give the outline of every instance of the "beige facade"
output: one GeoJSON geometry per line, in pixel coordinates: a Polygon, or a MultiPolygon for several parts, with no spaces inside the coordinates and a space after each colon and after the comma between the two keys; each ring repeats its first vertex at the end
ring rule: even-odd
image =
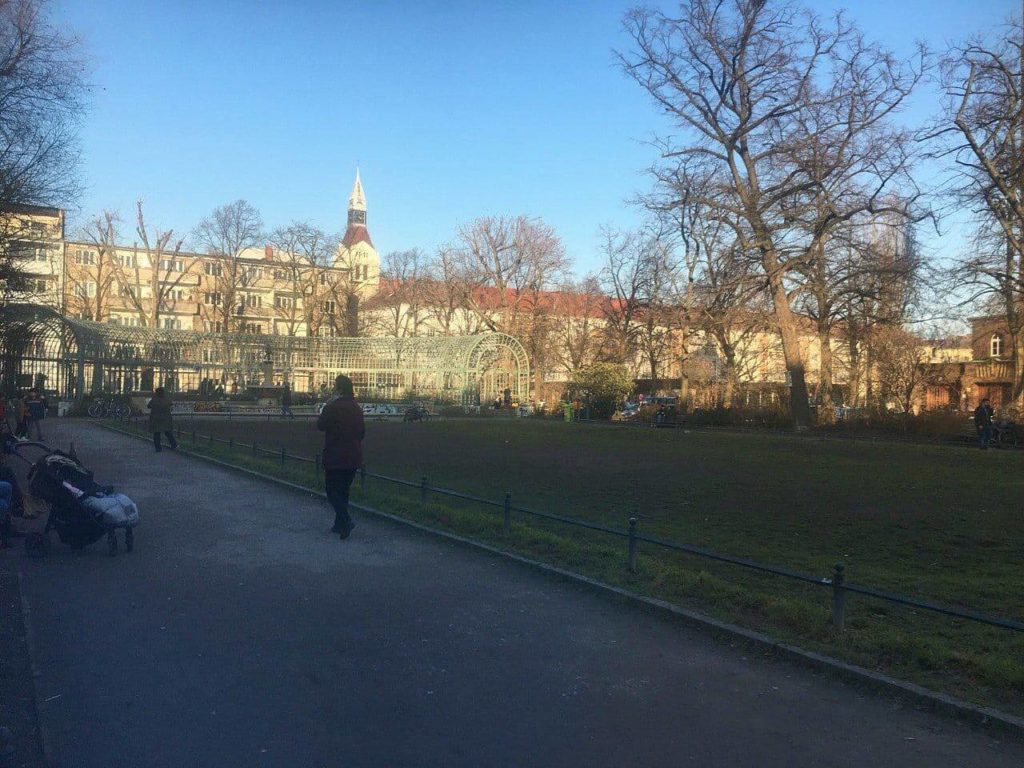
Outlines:
{"type": "Polygon", "coordinates": [[[9,288],[4,301],[47,304],[69,317],[119,325],[205,332],[335,337],[356,335],[357,306],[375,293],[380,279],[380,261],[366,227],[366,201],[358,174],[350,201],[348,228],[331,265],[320,265],[273,247],[249,248],[236,255],[188,252],[165,247],[142,247],[65,238],[63,210],[20,205],[1,215],[0,223],[18,236],[5,238],[18,252],[20,268],[31,275],[28,285],[9,288]]]}

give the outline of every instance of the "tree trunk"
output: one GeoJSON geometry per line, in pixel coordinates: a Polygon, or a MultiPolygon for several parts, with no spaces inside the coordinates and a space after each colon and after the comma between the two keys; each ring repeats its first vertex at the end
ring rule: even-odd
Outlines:
{"type": "Polygon", "coordinates": [[[1014,345],[1014,360],[1013,362],[1014,370],[1013,400],[1018,408],[1024,411],[1024,332],[1012,335],[1012,342],[1014,345]]]}
{"type": "Polygon", "coordinates": [[[855,408],[859,407],[861,403],[861,383],[862,373],[861,346],[854,324],[847,322],[847,344],[849,360],[847,383],[848,394],[844,405],[855,408]]]}
{"type": "Polygon", "coordinates": [[[831,346],[830,328],[826,322],[819,322],[818,327],[819,352],[820,358],[818,392],[818,410],[817,415],[819,424],[830,424],[834,422],[833,394],[833,357],[831,346]]]}
{"type": "Polygon", "coordinates": [[[800,347],[798,322],[789,304],[789,298],[778,269],[769,269],[769,281],[776,318],[782,343],[785,363],[790,379],[790,407],[794,430],[799,431],[807,430],[811,425],[811,417],[803,356],[800,347]]]}

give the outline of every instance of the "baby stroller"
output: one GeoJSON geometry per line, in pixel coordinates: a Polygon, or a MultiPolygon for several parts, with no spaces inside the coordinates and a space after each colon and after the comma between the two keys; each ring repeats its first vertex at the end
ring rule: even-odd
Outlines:
{"type": "Polygon", "coordinates": [[[31,495],[36,499],[46,503],[48,510],[43,533],[31,533],[25,536],[25,550],[31,557],[44,557],[49,547],[49,532],[55,529],[61,542],[74,549],[81,549],[94,543],[106,534],[110,556],[118,553],[117,529],[123,529],[125,549],[130,552],[134,544],[133,528],[139,521],[138,509],[132,500],[123,494],[115,494],[113,488],[96,483],[91,472],[84,467],[75,456],[59,450],[54,450],[39,442],[10,440],[4,443],[5,450],[29,464],[28,478],[31,495]],[[30,449],[42,450],[44,454],[33,462],[21,453],[30,449]]]}

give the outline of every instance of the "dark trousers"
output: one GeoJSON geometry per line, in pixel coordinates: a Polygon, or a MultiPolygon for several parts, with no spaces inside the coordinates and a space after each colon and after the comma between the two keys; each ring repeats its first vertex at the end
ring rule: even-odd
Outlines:
{"type": "Polygon", "coordinates": [[[348,530],[352,525],[348,510],[350,487],[357,471],[356,469],[325,469],[325,477],[326,495],[335,512],[335,519],[334,528],[339,531],[348,530]]]}
{"type": "MultiPolygon", "coordinates": [[[[165,431],[164,434],[167,437],[171,450],[177,450],[178,444],[173,434],[173,431],[165,431]]],[[[155,450],[158,452],[162,450],[161,443],[161,437],[160,432],[153,432],[153,441],[155,446],[155,450]]]]}

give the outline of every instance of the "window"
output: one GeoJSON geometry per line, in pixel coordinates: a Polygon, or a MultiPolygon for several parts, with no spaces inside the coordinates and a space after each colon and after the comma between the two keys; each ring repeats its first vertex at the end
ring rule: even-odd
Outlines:
{"type": "Polygon", "coordinates": [[[991,338],[990,345],[990,355],[993,357],[1000,357],[1003,353],[1003,339],[1002,335],[998,333],[994,333],[991,338]]]}
{"type": "Polygon", "coordinates": [[[247,294],[243,300],[245,305],[251,308],[258,308],[262,306],[261,296],[257,294],[247,294]]]}
{"type": "Polygon", "coordinates": [[[180,272],[184,271],[184,264],[182,260],[172,259],[161,259],[159,262],[159,268],[167,272],[180,272]]]}
{"type": "Polygon", "coordinates": [[[295,304],[294,298],[287,296],[275,296],[275,307],[279,309],[290,309],[294,308],[295,304]]]}
{"type": "Polygon", "coordinates": [[[321,285],[328,285],[328,274],[325,272],[321,272],[319,277],[319,281],[321,285]]]}
{"type": "Polygon", "coordinates": [[[332,299],[327,301],[321,302],[321,311],[328,314],[334,314],[336,306],[335,302],[332,299]]]}
{"type": "Polygon", "coordinates": [[[84,282],[76,283],[74,289],[75,295],[80,298],[94,298],[96,295],[96,282],[86,281],[84,282]]]}
{"type": "Polygon", "coordinates": [[[187,297],[185,288],[171,288],[166,291],[164,295],[165,301],[184,301],[187,297]]]}
{"type": "Polygon", "coordinates": [[[181,330],[181,320],[178,318],[169,317],[163,319],[163,328],[171,330],[181,330]]]}
{"type": "Polygon", "coordinates": [[[133,253],[130,254],[126,253],[116,253],[114,259],[120,266],[134,268],[138,266],[137,259],[137,255],[133,253]]]}
{"type": "Polygon", "coordinates": [[[245,269],[244,275],[246,280],[250,282],[257,280],[262,276],[262,268],[258,267],[250,266],[245,269]]]}
{"type": "Polygon", "coordinates": [[[221,292],[206,292],[204,295],[204,304],[212,306],[220,306],[222,299],[221,292]]]}
{"type": "Polygon", "coordinates": [[[202,361],[205,363],[220,363],[220,357],[219,350],[213,349],[204,349],[202,353],[202,361]]]}
{"type": "Polygon", "coordinates": [[[135,297],[135,290],[133,286],[121,284],[118,291],[120,297],[135,297]]]}
{"type": "Polygon", "coordinates": [[[262,324],[254,323],[245,323],[242,328],[243,332],[249,334],[262,334],[263,330],[262,324]]]}
{"type": "Polygon", "coordinates": [[[96,255],[93,251],[85,249],[76,249],[74,256],[76,265],[95,265],[96,261],[96,255]]]}
{"type": "Polygon", "coordinates": [[[222,332],[223,327],[221,321],[204,321],[204,329],[207,333],[212,332],[218,333],[222,332]]]}
{"type": "Polygon", "coordinates": [[[222,276],[222,265],[218,262],[204,262],[204,270],[206,275],[217,277],[222,276]]]}
{"type": "Polygon", "coordinates": [[[333,338],[338,336],[337,331],[334,327],[330,326],[321,326],[318,330],[317,335],[322,338],[333,338]]]}

